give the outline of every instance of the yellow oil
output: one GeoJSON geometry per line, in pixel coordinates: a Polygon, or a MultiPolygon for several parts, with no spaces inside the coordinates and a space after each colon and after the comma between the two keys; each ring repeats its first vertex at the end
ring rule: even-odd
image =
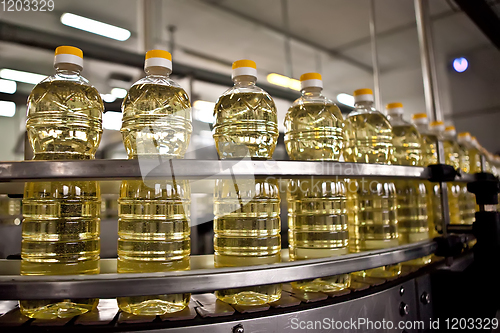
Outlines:
{"type": "Polygon", "coordinates": [[[285,118],[285,143],[287,152],[291,160],[313,160],[317,161],[322,160],[338,161],[342,153],[344,146],[344,120],[339,108],[335,104],[315,103],[303,103],[292,106],[289,110],[285,118]]]}
{"type": "MultiPolygon", "coordinates": [[[[280,210],[280,198],[277,180],[264,180],[233,178],[216,180],[214,192],[214,253],[215,267],[231,267],[261,265],[277,263],[281,261],[280,210]]],[[[224,93],[217,102],[214,111],[215,118],[214,138],[220,159],[231,159],[248,157],[254,159],[267,159],[271,158],[275,148],[278,135],[277,118],[277,111],[273,100],[266,92],[255,86],[255,82],[242,76],[234,78],[235,86],[224,93]]],[[[258,305],[276,301],[281,297],[281,284],[268,285],[220,290],[215,292],[218,299],[231,304],[248,305],[258,305]]]]}
{"type": "MultiPolygon", "coordinates": [[[[348,245],[349,237],[348,230],[346,197],[347,191],[345,181],[334,181],[327,179],[297,179],[290,180],[287,188],[290,255],[290,260],[312,259],[342,255],[348,253],[348,245]]],[[[340,275],[304,281],[293,282],[292,287],[306,291],[336,291],[350,287],[350,275],[345,273],[340,275]]]]}
{"type": "MultiPolygon", "coordinates": [[[[260,265],[277,263],[281,261],[280,212],[280,198],[277,180],[272,181],[249,179],[218,179],[216,183],[214,194],[214,236],[215,267],[234,267],[260,265]]],[[[233,304],[246,305],[258,305],[276,301],[281,297],[281,284],[229,289],[216,291],[216,296],[222,301],[233,304]]]]}
{"type": "MultiPolygon", "coordinates": [[[[459,186],[460,193],[459,194],[459,207],[461,223],[467,224],[471,224],[474,222],[476,209],[475,206],[475,195],[467,191],[467,183],[460,183],[459,186]]],[[[471,169],[471,157],[469,151],[466,146],[460,144],[459,149],[459,163],[461,171],[465,173],[470,173],[471,169]]]]}
{"type": "Polygon", "coordinates": [[[188,147],[192,131],[191,118],[191,106],[186,92],[180,87],[176,86],[174,82],[169,80],[167,84],[162,84],[160,77],[155,84],[155,75],[149,75],[146,79],[142,79],[131,87],[122,105],[123,115],[121,132],[124,144],[129,158],[133,158],[137,156],[154,158],[160,155],[164,158],[178,158],[184,155],[188,147]]]}
{"type": "MultiPolygon", "coordinates": [[[[119,201],[118,242],[118,273],[147,273],[190,270],[190,186],[188,181],[172,179],[160,180],[146,180],[122,181],[119,201]]],[[[132,86],[122,105],[123,112],[122,135],[129,159],[159,158],[164,159],[183,157],[188,147],[192,130],[189,98],[183,89],[165,76],[157,75],[149,75],[132,86]]],[[[188,305],[190,298],[190,293],[123,297],[117,298],[119,308],[123,311],[137,315],[159,315],[180,311],[188,305]]]]}
{"type": "MultiPolygon", "coordinates": [[[[24,219],[22,224],[21,275],[59,275],[98,274],[100,246],[99,230],[100,214],[100,185],[94,181],[58,181],[56,182],[26,182],[23,199],[23,213],[24,219]]],[[[102,133],[101,121],[103,106],[99,93],[73,72],[64,72],[56,75],[35,86],[28,99],[28,111],[27,130],[31,145],[35,154],[34,160],[87,159],[94,158],[102,133]],[[73,81],[65,79],[64,75],[71,77],[73,81]]],[[[28,317],[44,319],[67,318],[90,311],[97,306],[98,299],[20,300],[20,311],[28,317]]]]}
{"type": "MultiPolygon", "coordinates": [[[[346,185],[343,180],[321,179],[293,179],[289,181],[287,189],[290,261],[337,256],[348,253],[348,231],[346,197],[347,193],[346,185]]],[[[344,142],[344,121],[340,111],[336,105],[329,101],[307,102],[311,99],[321,99],[319,94],[305,92],[303,96],[295,102],[289,110],[285,118],[285,144],[289,157],[293,160],[321,160],[338,161],[342,153],[344,142]]],[[[294,288],[309,292],[330,291],[342,290],[350,286],[350,274],[343,274],[335,276],[292,282],[294,288]]]]}
{"type": "MultiPolygon", "coordinates": [[[[427,192],[425,184],[421,181],[409,180],[397,180],[395,183],[397,195],[397,210],[400,244],[408,244],[429,239],[429,230],[427,208],[427,192]]],[[[398,122],[390,120],[393,126],[394,164],[409,166],[421,166],[423,163],[422,155],[421,138],[415,126],[408,124],[403,121],[398,122]]],[[[418,265],[430,263],[430,256],[424,257],[406,262],[406,264],[418,265]]]]}
{"type": "MultiPolygon", "coordinates": [[[[460,206],[459,199],[461,191],[461,184],[456,182],[447,183],[448,191],[448,198],[450,218],[450,224],[460,224],[462,220],[461,221],[460,206]]],[[[443,140],[443,145],[445,157],[445,163],[453,166],[456,170],[460,169],[459,147],[457,143],[451,140],[443,140]]]]}
{"type": "Polygon", "coordinates": [[[216,119],[214,129],[214,138],[220,159],[226,159],[248,157],[255,159],[266,159],[271,158],[275,148],[278,136],[277,117],[276,109],[273,99],[266,93],[263,91],[259,92],[238,92],[222,95],[217,102],[214,110],[216,119]]]}
{"type": "MultiPolygon", "coordinates": [[[[392,181],[385,179],[362,179],[358,180],[349,180],[348,185],[347,199],[349,227],[349,246],[351,252],[357,252],[394,247],[398,246],[398,236],[397,201],[395,185],[392,181]]],[[[376,163],[383,164],[390,163],[393,137],[392,128],[385,116],[378,112],[369,111],[361,112],[354,111],[346,118],[346,132],[347,144],[344,154],[346,162],[376,163]]],[[[401,271],[401,264],[396,264],[363,271],[357,273],[364,276],[384,277],[397,276],[401,271]]]]}
{"type": "MultiPolygon", "coordinates": [[[[427,208],[428,216],[429,234],[430,238],[438,237],[439,235],[438,230],[441,230],[442,222],[442,208],[440,186],[438,183],[429,182],[425,182],[425,184],[427,195],[427,208]]],[[[421,135],[422,157],[422,165],[427,166],[438,163],[437,148],[437,136],[430,133],[422,132],[421,135]]]]}
{"type": "MultiPolygon", "coordinates": [[[[184,180],[171,181],[173,180],[157,181],[153,184],[144,184],[142,180],[122,181],[119,200],[118,245],[118,273],[147,273],[190,270],[190,189],[188,181],[184,180]]],[[[170,294],[145,296],[121,297],[117,299],[119,307],[124,311],[138,315],[160,315],[180,311],[186,307],[190,298],[190,294],[170,294]]]]}

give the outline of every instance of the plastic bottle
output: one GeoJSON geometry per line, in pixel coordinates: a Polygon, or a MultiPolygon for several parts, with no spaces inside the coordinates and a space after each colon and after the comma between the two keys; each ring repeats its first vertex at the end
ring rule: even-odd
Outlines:
{"type": "MultiPolygon", "coordinates": [[[[350,180],[348,185],[349,243],[351,252],[356,252],[394,247],[398,245],[398,230],[396,190],[393,182],[385,179],[364,179],[360,180],[350,180]]],[[[355,108],[346,119],[346,147],[344,152],[345,160],[349,162],[387,164],[391,163],[391,153],[393,146],[393,139],[392,128],[387,118],[373,107],[373,92],[369,89],[359,89],[354,92],[355,108]]],[[[356,273],[365,276],[372,276],[387,277],[399,275],[401,271],[401,264],[395,264],[368,270],[356,273]]]]}
{"type": "MultiPolygon", "coordinates": [[[[214,237],[215,267],[230,267],[269,264],[280,262],[281,258],[280,217],[280,199],[277,180],[268,179],[264,180],[233,178],[231,179],[217,179],[214,192],[214,237]]],[[[232,77],[235,85],[222,94],[217,101],[214,111],[215,116],[214,137],[220,159],[240,159],[244,158],[261,159],[271,159],[278,138],[277,113],[274,101],[265,91],[255,85],[257,78],[256,63],[250,60],[240,60],[233,63],[232,77]]],[[[229,289],[216,291],[216,296],[224,302],[242,305],[257,305],[277,301],[281,296],[281,284],[229,289]]]]}
{"type": "MultiPolygon", "coordinates": [[[[190,187],[188,181],[173,178],[161,180],[146,179],[123,181],[120,188],[118,234],[118,273],[145,273],[190,270],[190,187]]],[[[191,105],[187,94],[178,84],[169,78],[172,68],[171,56],[169,52],[161,50],[151,50],[146,53],[145,66],[146,76],[133,84],[123,102],[122,106],[123,118],[121,131],[124,143],[129,159],[156,159],[167,163],[169,159],[183,158],[189,144],[192,129],[191,120],[191,105]]],[[[186,307],[190,298],[189,293],[122,297],[117,299],[120,310],[137,315],[159,315],[180,311],[186,307]]]]}
{"type": "MultiPolygon", "coordinates": [[[[23,200],[23,210],[24,220],[22,224],[21,275],[59,275],[98,274],[100,246],[99,240],[100,206],[100,190],[98,182],[94,181],[62,181],[26,183],[23,200]]],[[[55,51],[54,65],[57,73],[48,77],[35,86],[28,99],[27,133],[34,152],[34,160],[78,160],[93,159],[101,139],[103,103],[98,92],[81,74],[83,67],[83,53],[80,49],[69,46],[60,46],[55,51]]],[[[20,300],[20,309],[23,314],[32,318],[48,319],[72,317],[94,309],[98,302],[97,298],[87,299],[36,300],[20,300]]]]}
{"type": "MultiPolygon", "coordinates": [[[[433,121],[430,125],[432,131],[443,144],[443,148],[445,156],[445,164],[452,165],[457,171],[460,167],[459,150],[458,144],[453,139],[445,135],[445,127],[443,121],[433,121]]],[[[460,224],[460,214],[459,201],[460,187],[456,182],[447,183],[448,200],[450,219],[450,224],[460,224]]]]}
{"type": "MultiPolygon", "coordinates": [[[[336,179],[317,179],[313,177],[305,179],[291,179],[288,184],[287,194],[288,206],[289,245],[290,260],[312,259],[342,255],[348,253],[348,231],[345,181],[336,179]]],[[[344,120],[339,108],[333,102],[322,95],[323,85],[322,78],[319,73],[307,73],[300,76],[302,96],[293,103],[285,117],[285,144],[291,160],[338,161],[341,155],[344,145],[344,120]]],[[[350,273],[311,280],[292,282],[294,288],[312,292],[341,290],[350,287],[350,273]]]]}
{"type": "MultiPolygon", "coordinates": [[[[425,184],[421,181],[411,180],[396,180],[395,183],[397,195],[397,206],[399,237],[400,244],[405,244],[412,243],[429,239],[429,232],[427,206],[427,193],[425,184]]],[[[386,108],[388,115],[388,119],[391,124],[393,131],[393,152],[394,164],[408,166],[423,166],[422,151],[422,139],[416,127],[403,119],[403,105],[400,103],[389,103],[386,108]]],[[[406,264],[413,265],[419,265],[428,264],[431,259],[431,255],[406,262],[406,264]]]]}
{"type": "MultiPolygon", "coordinates": [[[[460,184],[460,194],[459,201],[460,207],[461,221],[466,224],[471,224],[474,222],[476,209],[475,208],[475,195],[467,191],[467,183],[462,183],[464,184],[460,184]]],[[[471,162],[471,158],[474,154],[471,149],[471,136],[469,132],[458,133],[457,140],[460,147],[460,168],[462,172],[467,173],[471,173],[472,167],[471,162]]]]}
{"type": "MultiPolygon", "coordinates": [[[[437,146],[437,136],[430,131],[427,114],[423,113],[418,113],[412,115],[412,121],[421,135],[422,145],[421,143],[422,151],[422,156],[423,166],[427,166],[438,163],[437,146]]],[[[438,230],[442,230],[442,208],[440,186],[438,183],[429,182],[425,182],[427,194],[428,219],[429,229],[429,234],[431,238],[439,236],[438,230]]]]}

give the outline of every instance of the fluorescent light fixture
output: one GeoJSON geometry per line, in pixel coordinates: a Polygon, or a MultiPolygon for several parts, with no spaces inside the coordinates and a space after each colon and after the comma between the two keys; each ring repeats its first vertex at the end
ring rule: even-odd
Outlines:
{"type": "Polygon", "coordinates": [[[462,57],[454,59],[453,63],[453,67],[455,71],[461,73],[468,69],[468,62],[466,58],[462,57]]]}
{"type": "Polygon", "coordinates": [[[111,95],[115,97],[120,99],[125,98],[127,94],[127,90],[122,88],[112,88],[111,93],[111,95]]]}
{"type": "Polygon", "coordinates": [[[122,118],[123,114],[120,112],[108,111],[103,114],[103,127],[104,129],[113,130],[120,130],[121,128],[122,122],[122,118]]]}
{"type": "Polygon", "coordinates": [[[354,107],[355,102],[353,96],[345,93],[341,93],[337,95],[337,101],[342,104],[352,107],[354,107]]]}
{"type": "Polygon", "coordinates": [[[215,103],[201,100],[196,100],[193,104],[193,118],[199,121],[207,123],[213,123],[214,121],[214,117],[213,115],[214,111],[215,103]]]}
{"type": "Polygon", "coordinates": [[[289,77],[274,73],[271,73],[267,75],[267,81],[272,84],[280,86],[294,90],[299,91],[301,90],[301,86],[300,81],[289,77]]]}
{"type": "Polygon", "coordinates": [[[111,103],[115,101],[118,98],[112,94],[100,94],[102,99],[103,99],[103,101],[107,103],[111,103]]]}
{"type": "Polygon", "coordinates": [[[1,78],[20,82],[32,84],[37,84],[41,81],[47,77],[44,75],[27,72],[9,69],[0,69],[0,76],[1,78]]]}
{"type": "Polygon", "coordinates": [[[69,13],[62,14],[60,19],[61,23],[67,26],[82,30],[99,35],[120,41],[124,41],[128,39],[131,35],[130,31],[126,29],[122,28],[98,21],[81,16],[69,13]]]}
{"type": "Polygon", "coordinates": [[[0,116],[8,117],[12,117],[15,115],[16,109],[16,105],[14,102],[10,101],[0,101],[0,116]]]}
{"type": "Polygon", "coordinates": [[[15,93],[17,89],[17,85],[15,81],[9,80],[0,79],[0,92],[9,94],[13,94],[15,93]]]}

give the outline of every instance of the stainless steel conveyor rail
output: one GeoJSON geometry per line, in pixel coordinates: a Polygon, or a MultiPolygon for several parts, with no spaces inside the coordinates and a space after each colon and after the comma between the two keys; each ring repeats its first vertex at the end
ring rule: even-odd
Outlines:
{"type": "MultiPolygon", "coordinates": [[[[246,159],[240,160],[219,160],[157,159],[122,160],[111,160],[20,161],[12,162],[0,162],[0,182],[16,182],[58,180],[64,179],[73,180],[112,180],[148,178],[160,178],[207,179],[230,178],[234,176],[264,178],[270,177],[279,178],[334,177],[351,178],[360,178],[365,177],[429,179],[430,175],[429,169],[424,167],[338,162],[294,161],[279,161],[269,160],[263,161],[246,159]]],[[[470,181],[473,176],[465,174],[457,177],[456,181],[470,181]]]]}
{"type": "MultiPolygon", "coordinates": [[[[30,299],[90,298],[94,297],[105,298],[111,298],[119,296],[134,296],[176,293],[198,293],[209,292],[220,289],[234,288],[267,284],[282,283],[346,273],[398,263],[428,255],[435,252],[437,245],[434,241],[430,240],[387,249],[350,254],[336,257],[286,262],[268,265],[220,268],[213,269],[213,255],[192,256],[192,270],[179,272],[124,274],[108,273],[93,275],[29,276],[19,276],[19,261],[5,260],[0,260],[0,299],[5,300],[30,299]]],[[[117,261],[113,259],[103,259],[103,263],[112,266],[117,261]]]]}

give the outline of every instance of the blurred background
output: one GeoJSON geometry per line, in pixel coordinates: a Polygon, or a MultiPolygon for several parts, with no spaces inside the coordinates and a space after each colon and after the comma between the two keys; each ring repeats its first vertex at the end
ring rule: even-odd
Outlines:
{"type": "MultiPolygon", "coordinates": [[[[122,100],[131,84],[143,76],[144,51],[155,48],[169,50],[173,56],[173,78],[189,93],[193,107],[193,130],[189,158],[217,159],[211,132],[214,103],[221,94],[232,85],[230,78],[232,62],[239,59],[252,59],[258,64],[258,84],[272,95],[278,108],[279,129],[283,133],[283,120],[289,106],[300,95],[296,80],[305,72],[316,71],[323,75],[325,95],[336,102],[346,114],[351,110],[353,89],[374,88],[369,0],[105,0],[53,0],[53,11],[0,11],[0,161],[22,160],[29,155],[25,141],[26,99],[34,85],[46,76],[53,73],[53,51],[58,45],[74,45],[84,51],[84,76],[99,90],[105,102],[104,133],[97,158],[126,158],[120,134],[122,100]],[[115,26],[101,29],[99,22],[115,26]]],[[[464,10],[463,0],[431,0],[429,4],[440,106],[446,122],[456,126],[458,132],[469,130],[489,152],[499,153],[498,129],[500,122],[500,0],[475,0],[473,9],[464,10]]],[[[414,4],[413,0],[376,0],[374,14],[376,46],[380,80],[380,106],[392,102],[403,102],[407,120],[414,113],[426,111],[414,4]]],[[[0,258],[19,253],[21,216],[19,199],[23,189],[12,185],[1,201],[4,230],[8,224],[10,231],[1,233],[0,258]]],[[[200,253],[211,250],[211,182],[194,191],[192,217],[198,231],[192,237],[206,237],[206,242],[193,238],[193,253],[200,253]]],[[[116,246],[116,199],[118,184],[103,184],[103,222],[107,216],[110,223],[103,223],[103,243],[110,241],[109,253],[103,248],[103,256],[113,256],[116,246]]],[[[279,143],[273,159],[287,159],[281,134],[279,143]]]]}

